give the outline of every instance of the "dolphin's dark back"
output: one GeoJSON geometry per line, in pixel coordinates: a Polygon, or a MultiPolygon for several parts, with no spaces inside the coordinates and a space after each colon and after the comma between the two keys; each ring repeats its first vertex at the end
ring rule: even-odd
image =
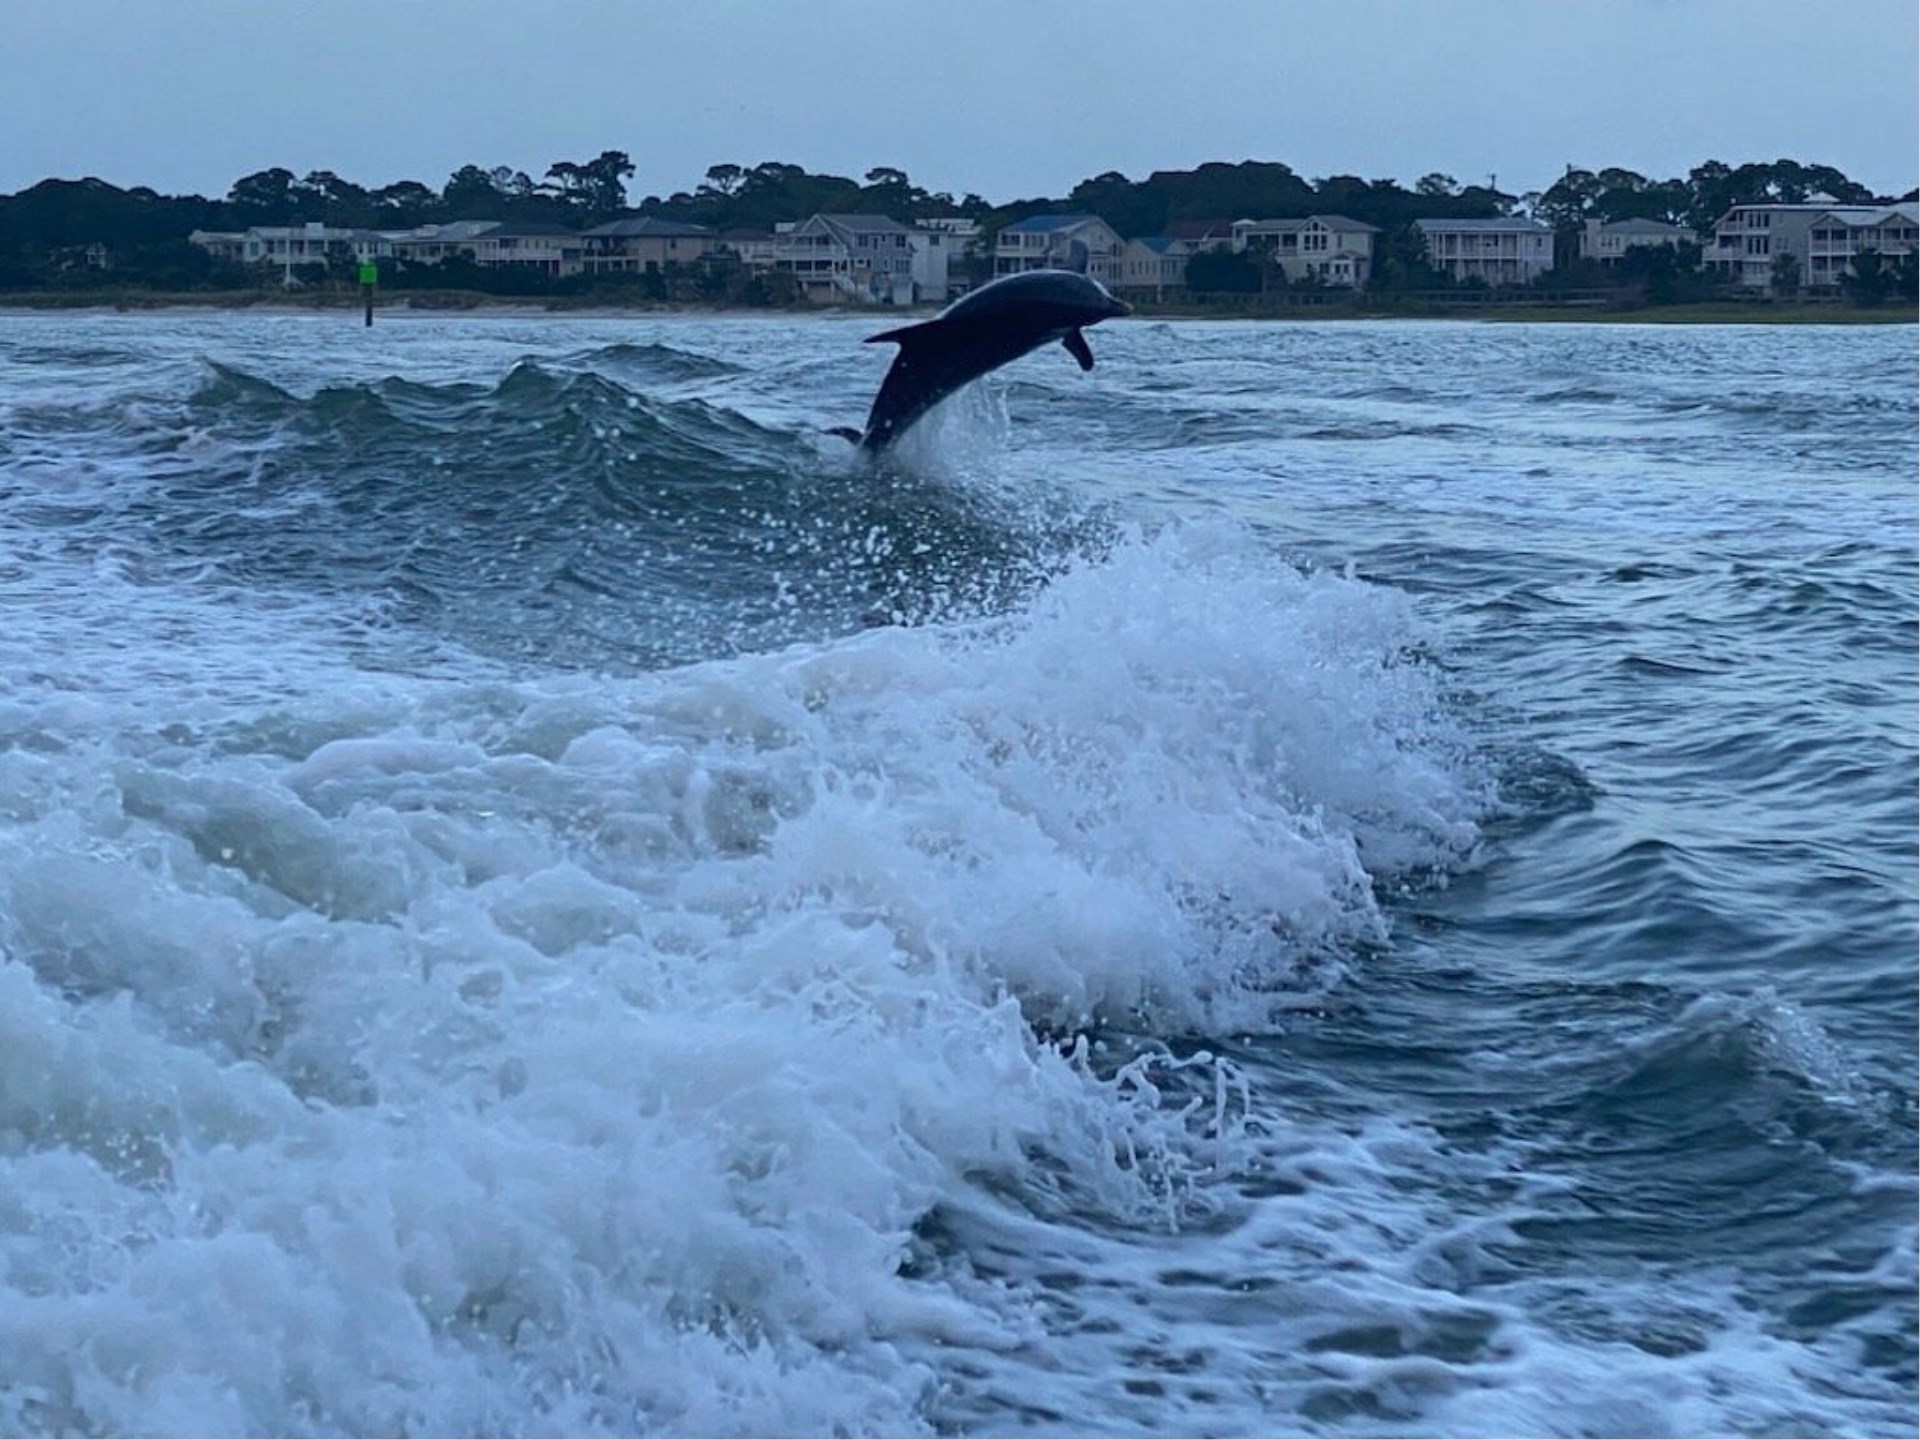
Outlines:
{"type": "Polygon", "coordinates": [[[943,399],[967,383],[1051,341],[1064,340],[1085,369],[1093,361],[1079,330],[1130,310],[1096,282],[1083,275],[1059,271],[1038,271],[1002,278],[960,298],[934,319],[869,337],[869,342],[894,342],[901,347],[874,400],[860,444],[867,451],[880,451],[943,399]]]}

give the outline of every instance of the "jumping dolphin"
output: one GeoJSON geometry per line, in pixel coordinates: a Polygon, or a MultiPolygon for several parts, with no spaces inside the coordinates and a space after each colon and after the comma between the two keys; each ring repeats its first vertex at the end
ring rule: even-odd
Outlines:
{"type": "Polygon", "coordinates": [[[961,297],[931,320],[870,336],[867,343],[892,342],[901,346],[876,395],[863,434],[844,428],[835,430],[871,453],[884,449],[939,402],[978,377],[1058,339],[1085,371],[1095,362],[1082,330],[1107,318],[1129,315],[1132,309],[1087,275],[1065,270],[1041,270],[1005,276],[961,297]]]}

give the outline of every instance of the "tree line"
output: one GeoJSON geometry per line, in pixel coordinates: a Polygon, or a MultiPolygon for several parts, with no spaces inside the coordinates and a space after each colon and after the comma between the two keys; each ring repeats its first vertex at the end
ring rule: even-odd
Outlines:
{"type": "MultiPolygon", "coordinates": [[[[1781,160],[1732,166],[1710,159],[1678,178],[1654,179],[1623,168],[1570,169],[1544,191],[1515,194],[1433,172],[1411,185],[1343,173],[1309,180],[1275,161],[1209,162],[1190,170],[1155,171],[1138,182],[1112,170],[1081,181],[1062,196],[1036,196],[995,203],[977,195],[927,191],[899,168],[878,166],[857,180],[782,162],[713,165],[694,189],[630,201],[628,185],[637,168],[626,151],[606,150],[589,160],[556,160],[539,180],[508,166],[462,165],[437,189],[413,179],[370,188],[323,169],[305,175],[274,167],[240,177],[222,198],[161,194],[149,187],[120,188],[97,179],[49,179],[0,200],[0,291],[105,283],[186,290],[248,283],[248,278],[187,242],[189,233],[320,222],[334,227],[394,230],[472,219],[556,223],[579,229],[631,214],[734,230],[760,231],[819,212],[878,212],[906,221],[958,214],[978,221],[989,240],[1006,225],[1040,212],[1090,213],[1128,237],[1166,234],[1185,224],[1339,213],[1379,228],[1373,284],[1381,288],[1434,286],[1412,224],[1416,218],[1482,219],[1525,213],[1572,237],[1584,221],[1648,218],[1684,225],[1705,237],[1716,218],[1736,203],[1799,202],[1818,192],[1845,203],[1886,202],[1833,167],[1781,160]]],[[[1245,270],[1221,274],[1222,288],[1245,288],[1245,270]]]]}

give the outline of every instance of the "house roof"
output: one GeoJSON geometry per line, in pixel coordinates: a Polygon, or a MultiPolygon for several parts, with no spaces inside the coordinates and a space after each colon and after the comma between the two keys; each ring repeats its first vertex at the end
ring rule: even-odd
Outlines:
{"type": "Polygon", "coordinates": [[[1433,233],[1552,233],[1550,227],[1524,217],[1499,217],[1484,219],[1416,219],[1415,225],[1424,232],[1433,233]]]}
{"type": "Polygon", "coordinates": [[[1836,206],[1825,210],[1819,218],[1834,220],[1853,228],[1870,228],[1883,224],[1890,219],[1901,218],[1920,223],[1920,202],[1902,202],[1890,206],[1870,207],[1836,206]]]}
{"type": "Polygon", "coordinates": [[[593,227],[583,233],[589,236],[613,238],[685,238],[707,236],[713,234],[709,228],[695,224],[666,220],[650,216],[625,218],[593,227]]]}
{"type": "Polygon", "coordinates": [[[1379,233],[1379,227],[1338,214],[1317,214],[1308,218],[1322,222],[1327,228],[1352,232],[1379,233]]]}
{"type": "Polygon", "coordinates": [[[434,243],[457,242],[469,240],[498,228],[502,222],[491,220],[461,220],[442,224],[418,227],[400,237],[412,241],[434,243]]]}
{"type": "Polygon", "coordinates": [[[1640,234],[1665,236],[1674,235],[1691,235],[1691,231],[1681,226],[1642,217],[1635,217],[1617,221],[1604,223],[1599,228],[1600,233],[1622,235],[1640,234]]]}
{"type": "Polygon", "coordinates": [[[363,239],[376,236],[376,232],[364,228],[327,226],[314,221],[303,224],[276,226],[251,226],[245,233],[267,239],[299,238],[336,240],[348,238],[363,239]]]}
{"type": "Polygon", "coordinates": [[[1316,214],[1303,217],[1293,217],[1258,220],[1241,220],[1233,222],[1234,229],[1248,229],[1277,234],[1305,229],[1308,225],[1317,222],[1325,229],[1348,232],[1379,233],[1378,227],[1337,214],[1316,214]]]}
{"type": "Polygon", "coordinates": [[[1193,242],[1184,238],[1169,236],[1154,236],[1150,237],[1137,237],[1134,243],[1147,247],[1160,254],[1167,254],[1173,247],[1180,246],[1191,248],[1193,242]]]}
{"type": "Polygon", "coordinates": [[[579,238],[580,232],[555,222],[528,221],[511,221],[493,225],[483,232],[486,238],[528,237],[579,238]]]}
{"type": "Polygon", "coordinates": [[[1726,224],[1734,214],[1747,211],[1788,212],[1810,213],[1843,210],[1876,209],[1881,207],[1848,205],[1823,192],[1817,192],[1803,202],[1748,201],[1733,204],[1715,223],[1726,224]]]}
{"type": "Polygon", "coordinates": [[[1034,215],[1004,227],[1001,233],[1051,233],[1091,223],[1103,223],[1098,216],[1083,213],[1063,215],[1034,215]]]}
{"type": "Polygon", "coordinates": [[[907,227],[887,215],[857,213],[853,214],[821,213],[817,218],[850,231],[865,233],[906,233],[907,227]]]}

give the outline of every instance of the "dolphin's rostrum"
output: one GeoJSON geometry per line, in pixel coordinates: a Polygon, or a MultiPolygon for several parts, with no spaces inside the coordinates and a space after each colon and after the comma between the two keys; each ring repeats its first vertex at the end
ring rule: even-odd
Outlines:
{"type": "Polygon", "coordinates": [[[1102,320],[1131,313],[1131,308],[1088,276],[1064,270],[1040,270],[1002,277],[960,298],[931,320],[870,336],[869,342],[894,342],[901,347],[874,400],[863,434],[839,430],[869,452],[881,451],[942,400],[976,378],[1058,339],[1085,371],[1095,363],[1082,330],[1102,320]]]}

